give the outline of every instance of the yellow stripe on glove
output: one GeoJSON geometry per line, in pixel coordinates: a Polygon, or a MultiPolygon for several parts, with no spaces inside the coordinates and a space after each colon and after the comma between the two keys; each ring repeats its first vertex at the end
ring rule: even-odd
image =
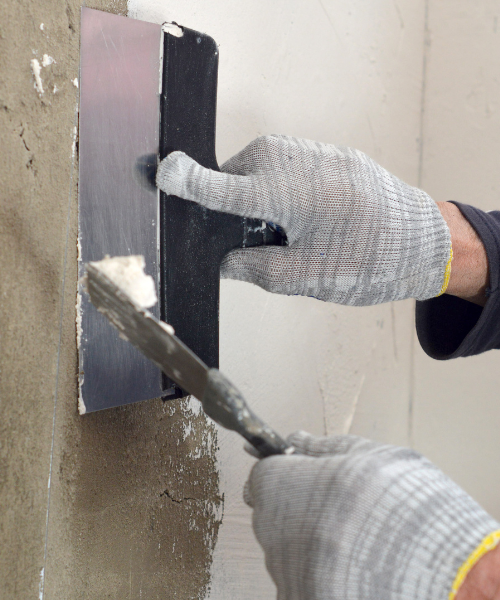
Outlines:
{"type": "Polygon", "coordinates": [[[452,590],[449,595],[449,600],[454,600],[461,586],[472,569],[485,554],[495,549],[500,542],[500,529],[487,536],[475,550],[470,555],[460,568],[454,581],[452,586],[452,590]]]}

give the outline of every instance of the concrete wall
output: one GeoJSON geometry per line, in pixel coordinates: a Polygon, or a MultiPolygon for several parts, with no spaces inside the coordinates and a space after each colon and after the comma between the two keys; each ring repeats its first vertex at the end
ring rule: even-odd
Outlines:
{"type": "MultiPolygon", "coordinates": [[[[250,526],[251,513],[241,500],[242,487],[253,461],[242,451],[242,440],[211,425],[191,402],[152,401],[79,418],[76,411],[76,362],[74,312],[76,277],[77,153],[73,152],[77,99],[79,2],[52,0],[40,6],[23,0],[7,0],[0,7],[0,174],[1,340],[0,363],[0,598],[176,598],[247,599],[275,597],[250,526]],[[56,62],[42,69],[43,95],[36,91],[29,61],[49,54],[56,62]]],[[[128,0],[129,16],[159,23],[169,19],[209,34],[220,44],[218,155],[220,163],[258,135],[277,132],[359,147],[410,184],[419,184],[438,200],[454,198],[491,209],[498,205],[495,162],[498,140],[497,17],[493,0],[476,5],[472,0],[395,1],[286,0],[242,2],[224,0],[128,0]]],[[[498,490],[490,480],[498,453],[495,354],[444,365],[425,358],[414,340],[412,301],[360,310],[330,305],[306,298],[273,296],[242,282],[223,282],[221,300],[221,368],[238,384],[256,410],[284,435],[300,427],[317,434],[347,431],[398,444],[413,444],[431,457],[499,517],[498,490]]],[[[125,2],[100,0],[90,6],[124,14],[125,2]]]]}
{"type": "MultiPolygon", "coordinates": [[[[82,598],[202,598],[209,582],[211,553],[221,515],[222,502],[215,463],[215,440],[213,426],[185,401],[170,405],[158,400],[80,418],[76,410],[77,380],[75,313],[76,285],[77,163],[74,130],[78,122],[78,89],[72,82],[79,74],[79,1],[55,1],[40,3],[12,0],[0,4],[0,188],[1,297],[0,328],[0,596],[1,600],[82,598]],[[30,60],[42,61],[45,53],[56,61],[41,69],[43,95],[35,89],[30,60]]],[[[126,14],[126,3],[101,0],[90,6],[113,12],[126,14]]]]}

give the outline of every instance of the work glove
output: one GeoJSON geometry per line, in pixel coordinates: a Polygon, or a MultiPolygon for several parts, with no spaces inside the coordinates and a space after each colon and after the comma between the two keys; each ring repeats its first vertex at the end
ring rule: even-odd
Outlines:
{"type": "Polygon", "coordinates": [[[256,536],[264,551],[267,568],[278,588],[277,600],[446,600],[454,598],[458,588],[475,562],[486,552],[494,548],[500,538],[500,525],[471,498],[430,462],[413,450],[378,444],[353,435],[317,438],[299,431],[287,440],[304,455],[274,456],[256,462],[245,488],[245,500],[253,509],[253,525],[256,536]]]}
{"type": "Polygon", "coordinates": [[[221,265],[221,276],[251,282],[269,291],[283,294],[312,296],[327,301],[350,305],[370,305],[412,297],[422,301],[445,292],[451,264],[451,240],[448,228],[435,202],[424,192],[406,184],[388,172],[360,151],[283,136],[272,135],[258,138],[222,166],[222,173],[202,167],[182,152],[173,152],[159,164],[156,183],[165,193],[194,201],[210,209],[257,219],[280,226],[288,237],[288,246],[239,249],[228,254],[221,265]]]}

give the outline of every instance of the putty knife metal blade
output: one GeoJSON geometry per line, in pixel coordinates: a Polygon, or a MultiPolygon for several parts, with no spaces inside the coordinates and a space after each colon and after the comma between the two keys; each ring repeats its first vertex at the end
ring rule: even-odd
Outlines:
{"type": "MultiPolygon", "coordinates": [[[[99,262],[91,262],[86,266],[87,274],[85,280],[88,293],[93,304],[104,312],[106,316],[122,334],[122,339],[125,343],[129,342],[135,346],[151,361],[157,365],[188,392],[201,399],[206,388],[208,368],[192,351],[175,336],[173,328],[156,318],[151,311],[138,306],[133,300],[99,269],[99,262]]],[[[108,334],[115,330],[106,325],[108,334]]]]}
{"type": "MultiPolygon", "coordinates": [[[[241,394],[229,380],[217,369],[210,369],[183,343],[174,334],[172,327],[159,320],[144,307],[138,304],[124,288],[110,275],[109,264],[123,259],[107,259],[102,261],[89,263],[84,281],[92,303],[110,320],[124,338],[136,346],[145,356],[156,364],[171,378],[183,388],[200,400],[205,413],[219,424],[242,435],[257,451],[260,457],[278,454],[293,454],[295,450],[252,411],[241,394]]],[[[133,285],[134,289],[148,278],[142,274],[142,281],[135,279],[133,285]]]]}

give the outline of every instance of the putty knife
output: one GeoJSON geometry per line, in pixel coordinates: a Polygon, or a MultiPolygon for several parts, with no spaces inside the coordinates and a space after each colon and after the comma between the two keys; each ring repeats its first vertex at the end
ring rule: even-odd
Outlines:
{"type": "Polygon", "coordinates": [[[292,454],[295,450],[250,410],[241,394],[219,370],[209,367],[174,335],[173,328],[155,317],[146,307],[156,300],[153,290],[154,286],[152,279],[144,274],[136,264],[142,257],[128,257],[108,258],[98,262],[91,262],[87,265],[84,283],[93,304],[116,328],[122,338],[129,341],[160,368],[170,378],[185,390],[200,400],[206,414],[221,426],[239,433],[255,448],[261,457],[279,454],[292,454]],[[146,303],[143,298],[150,298],[146,303]]]}
{"type": "MultiPolygon", "coordinates": [[[[140,254],[145,257],[147,271],[154,279],[160,301],[151,313],[173,325],[179,338],[210,367],[218,367],[219,345],[219,273],[221,260],[231,249],[268,244],[285,245],[285,236],[263,222],[211,211],[187,201],[160,193],[152,184],[158,160],[173,150],[182,150],[206,167],[218,170],[215,154],[215,125],[218,58],[218,47],[210,36],[174,24],[151,24],[82,7],[81,34],[79,141],[79,225],[80,277],[83,273],[83,264],[110,255],[140,254]]],[[[84,295],[79,294],[78,304],[80,412],[89,412],[155,397],[180,397],[184,390],[165,377],[133,347],[108,331],[106,322],[84,295]]]]}

